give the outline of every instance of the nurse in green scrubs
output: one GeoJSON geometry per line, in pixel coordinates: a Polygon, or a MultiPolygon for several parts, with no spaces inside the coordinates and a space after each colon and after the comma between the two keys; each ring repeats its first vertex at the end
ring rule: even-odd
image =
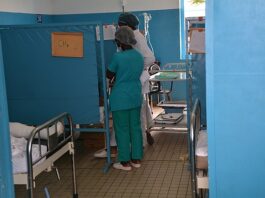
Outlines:
{"type": "Polygon", "coordinates": [[[143,149],[142,134],[140,116],[142,100],[140,77],[144,66],[144,61],[142,55],[131,46],[136,44],[136,42],[133,31],[128,27],[120,27],[115,34],[115,40],[120,51],[115,54],[114,55],[110,64],[107,70],[107,77],[111,79],[114,78],[114,82],[110,96],[110,109],[112,112],[113,121],[118,150],[118,162],[113,164],[113,168],[130,171],[132,167],[139,168],[141,165],[141,160],[143,156],[143,149]]]}

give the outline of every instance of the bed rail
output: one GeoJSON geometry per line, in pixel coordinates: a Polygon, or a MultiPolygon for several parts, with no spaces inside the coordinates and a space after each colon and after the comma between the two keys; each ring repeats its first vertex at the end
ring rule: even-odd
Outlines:
{"type": "Polygon", "coordinates": [[[193,198],[197,198],[197,185],[196,166],[196,155],[195,151],[198,134],[200,130],[201,124],[201,110],[200,103],[199,99],[196,99],[192,109],[191,115],[190,128],[190,142],[191,160],[191,170],[192,188],[192,196],[193,198]]]}
{"type": "Polygon", "coordinates": [[[61,157],[65,153],[69,151],[72,161],[72,170],[73,192],[73,197],[76,198],[78,197],[77,190],[75,165],[74,146],[73,122],[70,113],[62,113],[41,125],[37,126],[32,132],[27,144],[27,157],[28,179],[28,197],[33,198],[33,193],[34,183],[35,177],[50,166],[51,167],[55,161],[61,157]],[[32,146],[37,143],[39,150],[39,159],[33,162],[32,157],[32,146]],[[41,138],[41,134],[43,135],[44,132],[47,137],[47,152],[43,153],[41,149],[41,144],[42,140],[41,138]],[[63,132],[58,138],[58,126],[59,122],[63,124],[64,128],[63,132]],[[55,125],[55,133],[51,134],[51,127],[55,125]],[[56,136],[55,141],[49,137],[56,136]]]}

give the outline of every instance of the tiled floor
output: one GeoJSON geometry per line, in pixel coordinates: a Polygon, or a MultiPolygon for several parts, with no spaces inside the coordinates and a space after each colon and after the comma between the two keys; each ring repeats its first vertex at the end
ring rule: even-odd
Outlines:
{"type": "MultiPolygon", "coordinates": [[[[141,168],[133,170],[129,172],[112,169],[111,167],[108,173],[103,173],[103,167],[105,163],[105,159],[97,159],[93,157],[93,151],[89,152],[82,148],[82,141],[78,141],[78,149],[76,157],[77,172],[78,192],[80,198],[111,197],[156,197],[188,198],[192,197],[191,190],[190,171],[188,170],[187,153],[187,136],[184,134],[177,134],[156,132],[152,132],[155,141],[154,145],[146,147],[144,159],[141,168]]],[[[68,198],[72,197],[71,168],[70,158],[66,155],[59,160],[56,164],[58,166],[61,178],[58,182],[55,172],[43,173],[36,180],[37,187],[34,191],[34,197],[45,197],[44,189],[46,186],[52,198],[68,198]]],[[[16,197],[26,197],[25,186],[16,186],[16,197]]]]}

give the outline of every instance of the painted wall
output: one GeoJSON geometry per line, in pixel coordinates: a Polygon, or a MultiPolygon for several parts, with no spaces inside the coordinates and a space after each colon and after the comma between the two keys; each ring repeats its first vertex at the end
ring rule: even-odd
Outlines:
{"type": "MultiPolygon", "coordinates": [[[[94,13],[117,12],[121,12],[122,10],[122,0],[114,0],[110,1],[100,0],[85,0],[87,1],[79,0],[72,1],[58,0],[53,0],[52,4],[53,10],[53,14],[67,14],[90,13],[94,13]]],[[[125,11],[134,11],[151,10],[155,10],[174,9],[178,8],[178,0],[147,0],[143,1],[139,0],[123,0],[125,7],[125,11]]]]}
{"type": "Polygon", "coordinates": [[[0,31],[3,42],[3,52],[5,71],[7,95],[9,108],[10,121],[19,122],[32,125],[38,125],[63,112],[69,112],[73,117],[74,123],[86,124],[99,122],[99,103],[97,74],[97,66],[102,62],[98,62],[97,57],[101,55],[95,41],[95,28],[96,24],[84,24],[78,25],[67,24],[58,26],[50,25],[36,25],[13,27],[0,31]],[[82,58],[52,56],[51,49],[51,34],[54,32],[82,32],[84,45],[82,58]]]}
{"type": "MultiPolygon", "coordinates": [[[[179,18],[178,1],[172,0],[158,0],[150,1],[152,0],[143,1],[137,0],[131,1],[125,0],[125,11],[134,11],[141,21],[141,25],[140,28],[143,29],[143,13],[144,11],[152,14],[152,19],[150,22],[150,26],[151,42],[153,45],[157,59],[162,62],[162,64],[169,62],[175,62],[179,57],[179,18]]],[[[54,0],[53,3],[53,12],[55,15],[52,20],[54,22],[66,22],[89,21],[99,20],[107,24],[117,23],[118,16],[122,10],[122,5],[121,0],[106,1],[102,0],[94,1],[90,0],[86,1],[79,0],[75,1],[54,0]]],[[[110,56],[107,52],[107,63],[110,56]]]]}
{"type": "MultiPolygon", "coordinates": [[[[79,1],[45,0],[40,0],[36,1],[32,0],[27,0],[22,2],[18,0],[14,0],[8,1],[0,0],[1,7],[0,10],[0,25],[17,24],[32,24],[37,23],[37,14],[45,13],[42,16],[42,23],[65,22],[96,21],[101,21],[104,23],[116,23],[118,16],[122,10],[121,0],[105,1],[101,0],[95,1],[90,0],[88,1],[77,0],[79,1]],[[50,15],[49,14],[52,13],[56,16],[50,15]]],[[[150,22],[150,28],[151,42],[153,45],[157,59],[164,64],[170,62],[176,62],[179,58],[179,18],[178,1],[174,0],[156,0],[152,1],[150,0],[142,2],[143,1],[137,0],[131,1],[125,0],[125,11],[134,11],[138,16],[141,21],[140,29],[143,29],[143,12],[148,12],[152,14],[152,19],[150,22]]],[[[108,53],[107,55],[107,61],[109,58],[108,53]]]]}
{"type": "MultiPolygon", "coordinates": [[[[163,64],[170,62],[176,62],[179,58],[179,10],[175,8],[179,6],[177,1],[168,0],[162,3],[161,0],[157,0],[155,1],[145,1],[143,4],[138,1],[128,1],[125,6],[125,10],[138,9],[138,10],[149,9],[148,11],[152,16],[149,29],[151,37],[151,42],[153,46],[157,60],[158,60],[163,64]],[[159,7],[161,10],[151,10],[159,7]],[[166,8],[173,8],[175,9],[164,9],[166,8]]],[[[75,14],[47,15],[42,15],[42,23],[78,22],[91,21],[101,21],[104,23],[116,23],[119,15],[121,13],[119,10],[121,5],[120,1],[108,1],[108,5],[93,1],[86,1],[85,3],[81,1],[75,1],[75,6],[72,6],[70,1],[64,2],[58,0],[56,1],[52,1],[53,13],[61,12],[60,11],[64,13],[73,12],[73,8],[78,8],[75,12],[80,13],[84,7],[86,9],[82,11],[87,13],[92,12],[100,12],[104,8],[108,8],[109,13],[75,14]],[[112,12],[117,9],[120,12],[112,12]],[[64,5],[63,7],[58,5],[64,5]]],[[[12,1],[8,3],[4,2],[3,7],[5,12],[0,12],[0,25],[19,24],[32,24],[37,23],[37,14],[21,13],[26,10],[20,6],[21,1],[12,1]],[[14,11],[17,10],[17,13],[5,11],[14,11]]],[[[116,47],[113,41],[106,41],[105,43],[106,67],[108,64],[113,54],[116,50],[116,47]]],[[[140,18],[140,29],[143,29],[144,18],[143,15],[143,11],[133,12],[140,18]]],[[[51,1],[45,1],[44,9],[40,11],[48,13],[51,5],[51,1]]],[[[182,89],[183,94],[179,94],[180,98],[185,97],[185,90],[183,85],[180,85],[180,89],[177,85],[177,90],[182,89]]],[[[41,7],[43,3],[35,1],[36,6],[35,13],[39,13],[37,8],[41,7]]],[[[25,5],[30,4],[30,1],[26,1],[25,5]]],[[[34,4],[28,7],[30,8],[34,8],[34,4]]],[[[29,9],[27,11],[29,12],[34,11],[29,9]]]]}
{"type": "Polygon", "coordinates": [[[16,0],[0,0],[0,25],[4,25],[23,24],[32,24],[37,23],[37,14],[42,14],[42,23],[51,23],[50,16],[47,14],[51,14],[52,10],[52,0],[22,0],[24,1],[16,0]]]}
{"type": "MultiPolygon", "coordinates": [[[[26,24],[34,24],[38,23],[37,18],[37,14],[20,13],[6,12],[0,12],[0,25],[9,25],[26,24]]],[[[42,19],[42,23],[51,23],[51,16],[47,15],[41,15],[42,19]]]]}
{"type": "Polygon", "coordinates": [[[210,197],[215,198],[251,198],[249,197],[261,198],[265,197],[265,190],[264,186],[265,180],[265,159],[264,155],[265,147],[264,141],[265,137],[264,107],[265,95],[265,69],[264,65],[265,61],[264,50],[265,32],[265,27],[261,19],[265,18],[265,1],[257,0],[246,0],[243,4],[241,0],[215,0],[211,1],[207,1],[207,19],[206,32],[207,38],[206,42],[207,50],[206,62],[207,100],[207,113],[209,140],[210,197]]]}
{"type": "Polygon", "coordinates": [[[10,197],[10,198],[14,197],[14,192],[12,172],[12,167],[10,157],[11,159],[10,145],[9,124],[8,111],[6,95],[6,89],[5,82],[4,69],[2,53],[2,41],[0,36],[0,137],[1,135],[0,142],[0,187],[1,185],[0,192],[0,197],[10,197]]]}
{"type": "MultiPolygon", "coordinates": [[[[152,19],[149,24],[149,29],[151,37],[151,42],[154,49],[155,54],[156,58],[164,64],[170,62],[176,62],[179,58],[179,10],[175,9],[169,10],[160,10],[146,11],[152,15],[152,19]]],[[[121,12],[114,13],[109,13],[87,14],[80,14],[58,15],[54,15],[51,20],[55,23],[67,22],[96,21],[100,21],[104,24],[117,24],[118,17],[121,12]]],[[[138,17],[140,21],[140,29],[143,29],[144,19],[143,12],[134,12],[138,17]]],[[[108,49],[105,51],[109,51],[108,49]]]]}
{"type": "MultiPolygon", "coordinates": [[[[42,16],[42,23],[63,22],[97,21],[101,21],[104,23],[116,23],[122,8],[121,0],[109,1],[105,1],[101,0],[97,1],[85,1],[77,0],[79,1],[45,0],[47,1],[40,0],[36,1],[32,0],[21,1],[17,0],[8,1],[0,0],[1,5],[0,20],[0,25],[19,24],[32,24],[37,23],[37,15],[31,13],[47,13],[42,16]],[[51,15],[46,15],[50,13],[56,14],[55,16],[51,15]]],[[[151,40],[155,53],[157,59],[163,64],[170,62],[176,62],[179,58],[180,51],[179,48],[179,18],[178,1],[172,0],[168,0],[164,1],[160,0],[150,1],[152,0],[146,1],[135,0],[133,1],[125,1],[125,11],[135,11],[141,21],[140,29],[143,29],[144,20],[143,17],[143,12],[147,11],[152,14],[152,19],[150,22],[150,29],[151,40]]],[[[109,43],[106,43],[107,51],[113,51],[108,48],[114,49],[109,43]]],[[[106,53],[107,64],[112,55],[112,54],[106,53]]]]}

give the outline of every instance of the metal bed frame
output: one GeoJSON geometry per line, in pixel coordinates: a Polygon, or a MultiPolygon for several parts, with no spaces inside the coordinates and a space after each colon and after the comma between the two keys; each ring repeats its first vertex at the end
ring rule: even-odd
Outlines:
{"type": "MultiPolygon", "coordinates": [[[[69,155],[71,155],[72,171],[73,196],[73,198],[78,198],[76,177],[75,158],[74,143],[73,124],[71,115],[67,113],[63,113],[55,117],[41,125],[37,126],[32,132],[30,137],[27,143],[27,168],[28,172],[24,173],[14,174],[13,176],[14,180],[14,184],[25,184],[27,188],[28,198],[34,198],[33,192],[33,188],[35,187],[35,178],[41,173],[46,170],[51,170],[54,166],[54,162],[66,153],[69,152],[69,155]],[[51,137],[49,133],[49,128],[52,126],[57,124],[59,122],[63,122],[65,127],[64,131],[57,140],[57,128],[56,131],[55,136],[56,138],[54,142],[53,138],[55,137],[51,137]],[[43,129],[46,129],[48,139],[47,140],[47,151],[44,155],[41,151],[41,146],[43,142],[40,137],[40,132],[43,133],[43,129]],[[40,158],[34,162],[32,158],[32,148],[33,144],[38,144],[39,148],[39,154],[40,158]]],[[[58,169],[56,169],[58,178],[59,179],[58,169]]]]}
{"type": "Polygon", "coordinates": [[[203,170],[198,170],[196,164],[196,148],[198,137],[199,132],[201,128],[201,111],[200,100],[196,99],[193,106],[191,114],[190,129],[190,143],[191,159],[190,157],[191,165],[191,169],[192,189],[192,197],[194,198],[198,198],[207,197],[208,193],[208,178],[207,174],[206,177],[203,170]]]}

